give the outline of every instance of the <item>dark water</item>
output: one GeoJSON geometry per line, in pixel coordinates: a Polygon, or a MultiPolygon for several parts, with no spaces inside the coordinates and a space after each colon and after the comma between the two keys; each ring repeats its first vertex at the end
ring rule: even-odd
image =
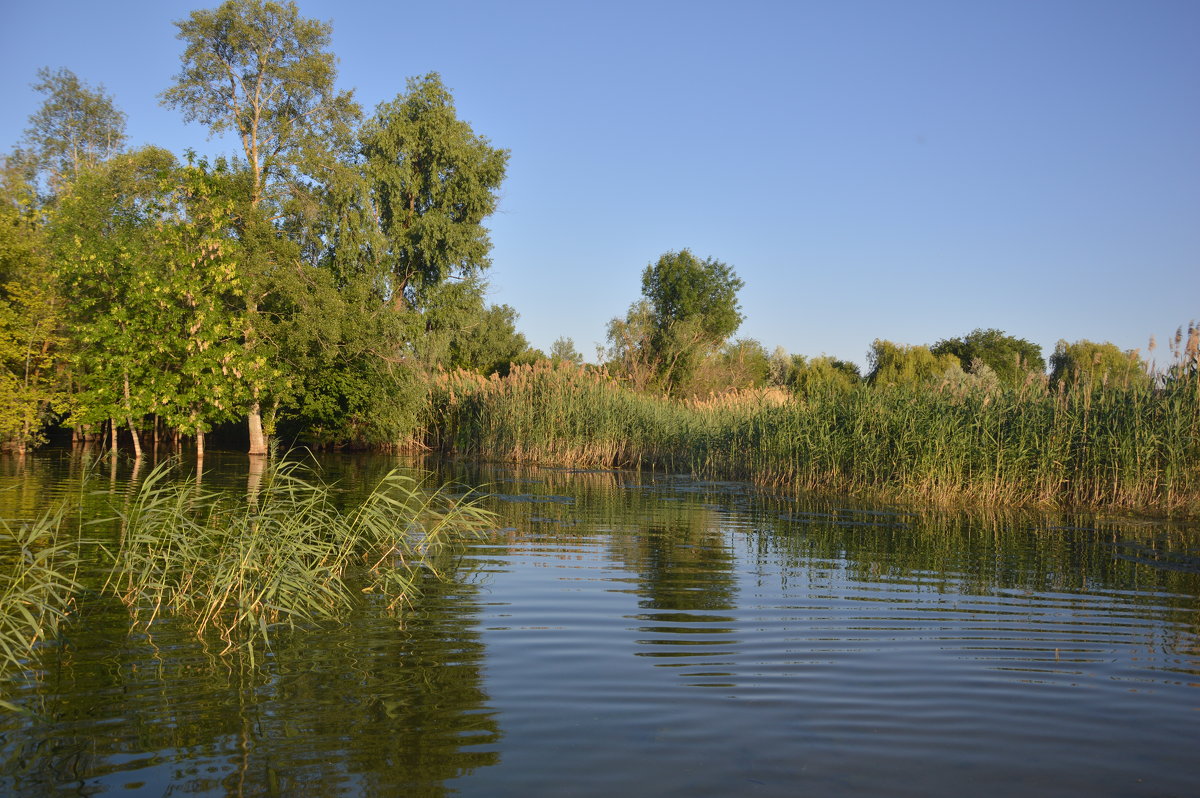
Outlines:
{"type": "MultiPolygon", "coordinates": [[[[922,513],[834,500],[795,501],[762,496],[737,483],[700,483],[681,476],[544,469],[479,469],[443,467],[443,477],[488,484],[505,527],[464,549],[450,582],[428,584],[425,598],[402,624],[365,600],[347,624],[280,637],[255,659],[217,654],[170,617],[134,634],[120,605],[101,595],[87,597],[61,643],[44,647],[28,673],[9,680],[1,696],[28,711],[0,715],[0,794],[181,794],[577,796],[769,796],[906,795],[1200,796],[1200,530],[1144,521],[1079,515],[922,513]]],[[[63,452],[0,462],[1,516],[30,517],[49,496],[69,496],[82,467],[63,452]]],[[[353,494],[399,462],[390,457],[326,458],[325,473],[353,494]]],[[[128,463],[93,475],[82,511],[98,515],[122,497],[130,476],[128,463]]],[[[205,484],[245,490],[245,457],[214,452],[206,460],[205,484]]]]}

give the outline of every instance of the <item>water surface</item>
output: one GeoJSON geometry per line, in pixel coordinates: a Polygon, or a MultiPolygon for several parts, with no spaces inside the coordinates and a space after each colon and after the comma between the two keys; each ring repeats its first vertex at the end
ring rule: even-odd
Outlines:
{"type": "MultiPolygon", "coordinates": [[[[681,475],[442,466],[442,477],[487,486],[503,527],[461,549],[450,581],[429,581],[422,602],[401,622],[366,597],[345,625],[281,635],[255,657],[220,654],[170,616],[134,633],[120,604],[94,592],[85,597],[61,644],[45,646],[27,673],[9,679],[3,696],[27,711],[0,716],[1,792],[17,794],[624,795],[927,795],[1184,796],[1200,794],[1200,534],[1196,529],[1140,520],[1064,514],[919,512],[833,499],[785,499],[758,494],[742,484],[699,482],[681,475]]],[[[28,517],[51,498],[71,496],[84,467],[63,451],[0,464],[0,516],[28,517]]],[[[326,457],[322,466],[350,498],[402,460],[374,457],[326,457]]],[[[92,474],[82,512],[99,516],[126,494],[131,467],[92,474]]],[[[246,457],[210,452],[201,477],[205,484],[245,491],[246,457]]]]}

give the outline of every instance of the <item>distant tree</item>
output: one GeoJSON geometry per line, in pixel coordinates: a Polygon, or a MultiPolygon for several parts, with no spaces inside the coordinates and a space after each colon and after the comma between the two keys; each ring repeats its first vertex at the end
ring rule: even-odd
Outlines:
{"type": "Polygon", "coordinates": [[[651,323],[656,333],[665,334],[676,325],[691,324],[703,338],[704,342],[715,346],[723,342],[737,330],[743,320],[736,294],[744,285],[729,266],[711,258],[700,261],[688,249],[678,252],[667,252],[643,272],[641,291],[651,306],[651,323]]]}
{"type": "Polygon", "coordinates": [[[911,385],[929,382],[941,378],[949,370],[961,368],[958,358],[951,353],[936,355],[926,346],[916,346],[897,344],[886,340],[876,339],[868,356],[872,368],[867,378],[872,385],[911,385]]]}
{"type": "Polygon", "coordinates": [[[566,362],[581,366],[584,362],[584,356],[576,350],[575,344],[572,338],[568,337],[560,337],[553,342],[549,355],[550,359],[556,364],[566,362]]]}
{"type": "Polygon", "coordinates": [[[62,190],[63,185],[78,178],[82,170],[97,166],[120,151],[125,141],[125,117],[102,87],[91,88],[68,69],[51,70],[47,67],[39,70],[34,89],[46,95],[43,105],[29,118],[29,126],[25,132],[26,152],[37,170],[47,175],[50,188],[56,193],[62,190]]]}
{"type": "Polygon", "coordinates": [[[420,305],[422,292],[436,287],[450,278],[476,275],[489,266],[490,241],[483,220],[495,211],[508,157],[507,150],[494,148],[457,116],[452,97],[436,72],[408,80],[407,92],[380,106],[362,130],[360,144],[364,170],[381,236],[379,257],[389,266],[392,302],[397,311],[420,305]]]}
{"type": "Polygon", "coordinates": [[[1136,350],[1123,351],[1110,342],[1099,343],[1083,339],[1072,343],[1060,339],[1050,360],[1052,382],[1058,383],[1097,385],[1129,385],[1150,384],[1151,378],[1145,364],[1136,350]]]}
{"type": "Polygon", "coordinates": [[[700,261],[688,249],[677,252],[668,252],[646,268],[642,278],[642,292],[648,307],[648,355],[655,364],[662,382],[669,390],[678,391],[686,385],[699,361],[717,348],[737,330],[743,318],[736,294],[745,285],[729,266],[711,258],[700,261]]]}
{"type": "Polygon", "coordinates": [[[800,355],[793,355],[787,383],[794,393],[803,396],[810,396],[821,393],[846,391],[862,383],[863,379],[858,368],[854,363],[824,356],[808,359],[800,355]]]}
{"type": "Polygon", "coordinates": [[[607,348],[598,352],[598,357],[612,376],[625,380],[634,390],[641,391],[656,387],[659,379],[660,363],[651,345],[653,329],[651,321],[652,313],[649,301],[643,299],[631,305],[624,318],[617,317],[610,320],[606,332],[607,348]]]}
{"type": "Polygon", "coordinates": [[[1039,346],[1027,340],[1007,335],[998,329],[976,329],[964,337],[943,339],[929,349],[935,355],[951,354],[958,358],[962,371],[974,374],[976,362],[986,364],[999,380],[1006,386],[1018,385],[1030,371],[1044,375],[1046,364],[1039,346]]]}
{"type": "Polygon", "coordinates": [[[451,343],[451,356],[450,365],[486,375],[494,374],[507,375],[512,365],[524,365],[544,359],[545,355],[530,346],[524,335],[516,330],[517,311],[507,305],[492,305],[478,315],[471,325],[454,337],[451,343]]]}
{"type": "Polygon", "coordinates": [[[707,377],[706,384],[692,386],[691,393],[710,393],[734,389],[761,388],[769,383],[771,367],[770,358],[760,341],[747,338],[738,338],[728,343],[714,356],[705,361],[698,370],[707,377]]]}

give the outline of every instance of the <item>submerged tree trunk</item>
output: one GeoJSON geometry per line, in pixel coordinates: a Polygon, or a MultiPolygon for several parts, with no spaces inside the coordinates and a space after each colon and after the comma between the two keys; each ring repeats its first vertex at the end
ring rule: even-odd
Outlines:
{"type": "Polygon", "coordinates": [[[261,407],[259,402],[255,401],[251,407],[248,416],[249,446],[249,456],[265,456],[267,452],[266,440],[263,430],[261,407]]]}
{"type": "Polygon", "coordinates": [[[131,394],[128,374],[124,374],[124,396],[126,408],[126,422],[131,434],[135,455],[135,459],[139,460],[142,456],[142,449],[139,435],[134,423],[131,406],[131,394]]]}

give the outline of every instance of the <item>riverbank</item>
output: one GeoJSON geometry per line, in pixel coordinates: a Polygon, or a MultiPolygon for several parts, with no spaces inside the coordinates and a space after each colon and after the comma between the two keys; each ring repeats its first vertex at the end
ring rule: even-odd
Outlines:
{"type": "Polygon", "coordinates": [[[916,387],[856,387],[799,398],[780,391],[752,391],[727,394],[704,401],[682,401],[633,391],[602,373],[563,365],[516,367],[508,377],[485,378],[462,372],[442,375],[431,384],[425,442],[433,449],[457,456],[576,467],[651,467],[685,471],[704,477],[746,480],[780,492],[826,491],[877,498],[930,503],[1052,507],[1081,506],[1168,516],[1200,516],[1200,383],[1181,379],[1164,385],[1055,387],[1040,379],[1011,390],[974,390],[948,384],[916,387]]]}

